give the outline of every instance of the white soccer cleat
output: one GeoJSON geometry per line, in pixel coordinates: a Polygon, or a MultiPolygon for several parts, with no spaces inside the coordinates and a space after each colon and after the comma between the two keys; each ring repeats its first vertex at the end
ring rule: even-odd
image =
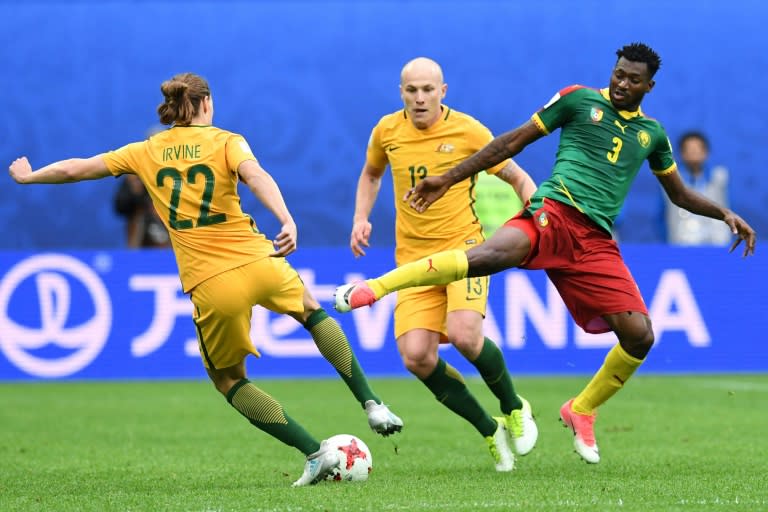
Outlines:
{"type": "Polygon", "coordinates": [[[368,417],[368,421],[369,425],[373,431],[385,437],[401,431],[403,427],[403,421],[397,416],[384,404],[378,404],[373,400],[369,400],[365,402],[365,411],[368,417]]]}
{"type": "Polygon", "coordinates": [[[348,284],[337,287],[334,293],[334,307],[337,312],[344,313],[365,306],[371,306],[377,299],[371,289],[364,281],[348,284]]]}
{"type": "Polygon", "coordinates": [[[333,470],[339,467],[340,463],[338,452],[328,445],[327,441],[322,441],[319,450],[307,456],[307,460],[301,477],[292,484],[293,487],[313,485],[320,481],[325,479],[333,470]]]}
{"type": "Polygon", "coordinates": [[[529,402],[522,397],[519,397],[523,404],[522,409],[513,410],[509,415],[505,416],[506,425],[516,452],[520,455],[526,455],[532,451],[538,439],[538,429],[532,414],[532,410],[529,402]]]}
{"type": "Polygon", "coordinates": [[[515,461],[514,455],[510,448],[508,441],[508,434],[506,428],[505,419],[500,417],[493,417],[497,424],[497,429],[494,434],[485,438],[490,452],[495,462],[495,469],[499,472],[508,472],[513,470],[515,461]]]}

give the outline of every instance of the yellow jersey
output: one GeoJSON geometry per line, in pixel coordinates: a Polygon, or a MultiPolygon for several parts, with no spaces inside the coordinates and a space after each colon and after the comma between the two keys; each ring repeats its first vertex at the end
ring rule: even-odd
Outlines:
{"type": "Polygon", "coordinates": [[[133,173],[140,178],[148,192],[156,209],[169,232],[184,292],[188,292],[204,280],[222,272],[268,256],[275,248],[257,228],[253,219],[242,211],[237,190],[238,178],[237,169],[244,160],[256,160],[243,136],[211,126],[176,126],[151,136],[148,140],[129,144],[103,155],[108,169],[114,175],[133,173]]]}
{"type": "MultiPolygon", "coordinates": [[[[452,186],[444,196],[433,204],[423,213],[418,213],[402,200],[406,192],[427,176],[441,175],[481,149],[493,139],[491,132],[477,120],[466,114],[455,111],[444,105],[438,121],[429,128],[422,130],[415,128],[404,109],[384,116],[373,129],[368,145],[366,158],[368,163],[378,168],[384,168],[388,164],[392,172],[396,213],[396,264],[401,265],[443,250],[458,249],[468,249],[484,240],[480,223],[474,210],[476,175],[452,186]]],[[[495,174],[506,165],[506,160],[485,172],[495,174]]]]}

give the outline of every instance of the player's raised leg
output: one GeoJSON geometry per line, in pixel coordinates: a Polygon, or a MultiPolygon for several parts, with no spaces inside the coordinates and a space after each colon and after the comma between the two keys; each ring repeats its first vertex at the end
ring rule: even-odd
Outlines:
{"type": "Polygon", "coordinates": [[[461,250],[451,250],[437,253],[433,255],[401,266],[379,277],[362,282],[343,285],[337,288],[334,295],[334,301],[335,309],[340,312],[346,312],[364,306],[369,306],[382,297],[400,289],[418,286],[446,284],[466,277],[468,265],[466,253],[461,250]]]}

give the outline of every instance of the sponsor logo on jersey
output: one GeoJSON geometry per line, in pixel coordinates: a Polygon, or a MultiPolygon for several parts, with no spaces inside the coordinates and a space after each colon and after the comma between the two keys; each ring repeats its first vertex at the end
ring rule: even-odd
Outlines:
{"type": "Polygon", "coordinates": [[[603,111],[600,109],[596,107],[592,107],[590,113],[590,119],[594,122],[600,122],[603,116],[603,111]]]}
{"type": "Polygon", "coordinates": [[[651,141],[651,137],[648,132],[644,130],[640,130],[637,135],[637,137],[638,141],[643,148],[646,148],[650,145],[651,141]]]}
{"type": "Polygon", "coordinates": [[[469,240],[465,240],[465,245],[475,245],[477,243],[476,239],[467,239],[469,240]]]}
{"type": "Polygon", "coordinates": [[[443,153],[451,153],[453,152],[455,148],[452,144],[446,143],[441,143],[437,148],[436,152],[443,153]]]}
{"type": "Polygon", "coordinates": [[[622,125],[618,120],[614,120],[614,124],[621,130],[622,134],[625,134],[625,129],[629,126],[627,125],[622,125]]]}
{"type": "Polygon", "coordinates": [[[399,149],[399,146],[394,145],[390,145],[387,147],[387,151],[392,152],[397,151],[395,150],[399,149]]]}

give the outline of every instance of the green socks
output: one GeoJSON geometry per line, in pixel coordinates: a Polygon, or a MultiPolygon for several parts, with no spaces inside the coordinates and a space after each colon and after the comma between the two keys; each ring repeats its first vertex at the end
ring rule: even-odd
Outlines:
{"type": "Polygon", "coordinates": [[[436,367],[432,374],[422,380],[428,389],[435,395],[436,399],[452,411],[470,422],[480,433],[484,438],[493,435],[497,428],[497,423],[492,417],[488,415],[467,388],[463,379],[457,370],[440,358],[436,367]]]}
{"type": "Polygon", "coordinates": [[[256,427],[279,440],[285,444],[296,448],[306,455],[316,452],[320,447],[320,443],[316,440],[300,425],[285,413],[281,404],[271,396],[254,385],[247,379],[242,379],[234,385],[226,395],[227,400],[233,407],[250,421],[256,427]]]}
{"type": "Polygon", "coordinates": [[[521,409],[523,405],[516,393],[505,363],[502,352],[493,341],[485,336],[483,348],[477,358],[472,362],[477,369],[489,388],[499,400],[501,412],[506,415],[509,415],[513,409],[521,409]]]}
{"type": "Polygon", "coordinates": [[[305,323],[305,327],[309,332],[323,357],[332,364],[360,404],[364,406],[366,401],[373,400],[377,403],[381,403],[380,399],[371,389],[366,377],[359,364],[353,352],[346,336],[336,320],[331,317],[322,308],[313,312],[305,323]]]}

